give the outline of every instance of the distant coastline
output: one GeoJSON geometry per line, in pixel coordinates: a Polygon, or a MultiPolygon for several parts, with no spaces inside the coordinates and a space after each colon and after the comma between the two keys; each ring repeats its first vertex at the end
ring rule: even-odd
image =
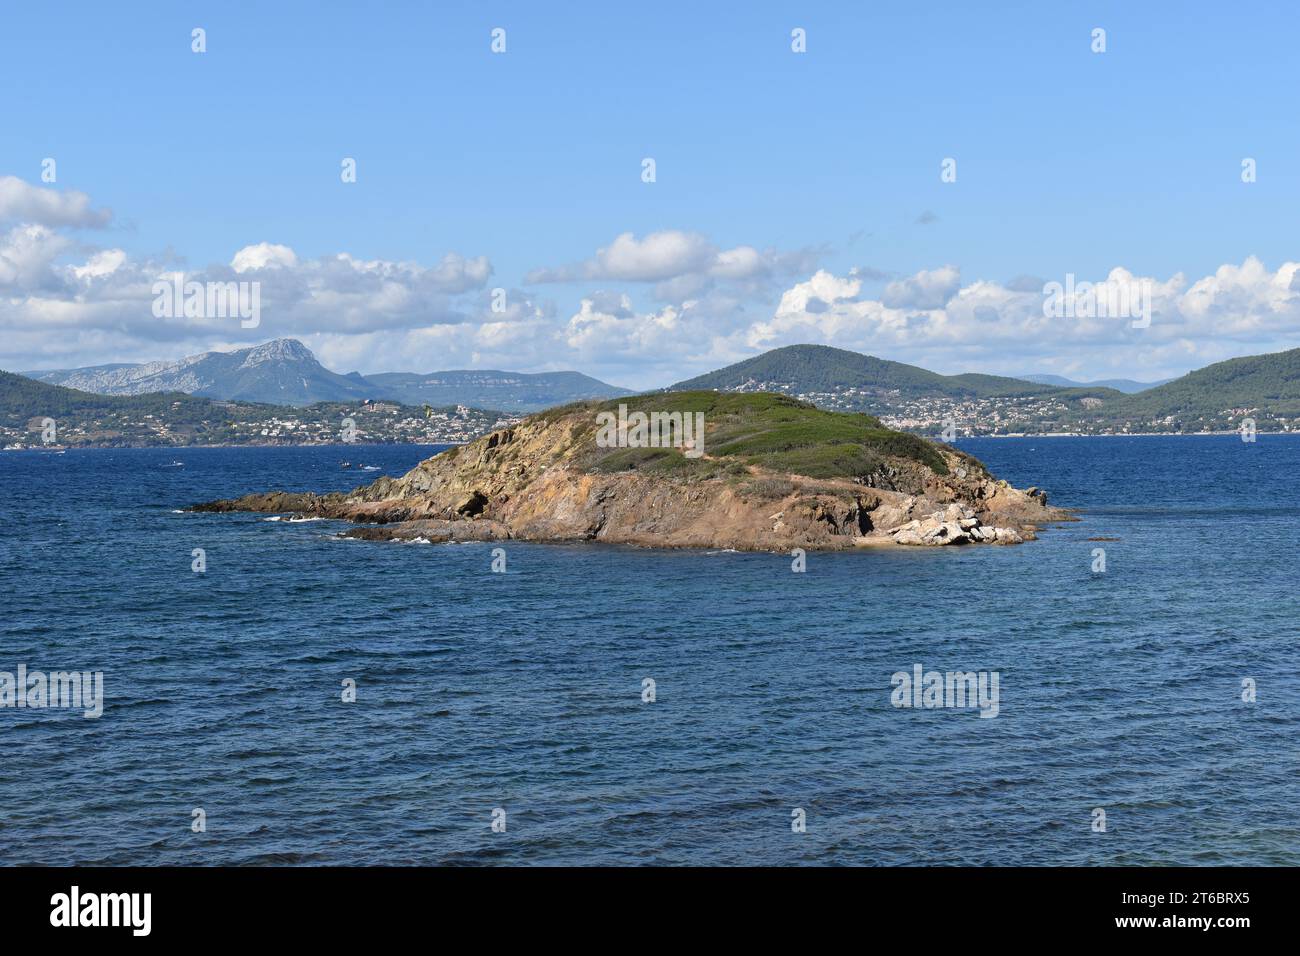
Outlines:
{"type": "Polygon", "coordinates": [[[175,445],[169,444],[116,444],[52,445],[4,446],[0,451],[7,452],[31,451],[53,453],[70,451],[131,450],[171,450],[255,448],[259,449],[286,448],[323,448],[354,449],[372,447],[450,447],[469,443],[462,441],[359,441],[349,443],[335,442],[269,443],[261,442],[175,445]]]}
{"type": "MultiPolygon", "coordinates": [[[[1194,432],[1146,432],[1124,433],[1038,433],[992,434],[964,436],[956,441],[976,438],[984,439],[1031,438],[1134,438],[1157,437],[1197,437],[1238,436],[1242,433],[1238,430],[1194,432]]],[[[1258,436],[1277,436],[1300,435],[1300,431],[1269,431],[1259,430],[1254,433],[1258,436]]]]}
{"type": "MultiPolygon", "coordinates": [[[[421,441],[309,442],[253,442],[180,444],[148,443],[49,445],[9,445],[0,447],[1,452],[35,451],[53,453],[75,450],[170,449],[277,448],[352,448],[404,446],[423,447],[468,445],[470,440],[435,440],[421,441]]],[[[965,441],[984,439],[1139,438],[1166,437],[1213,437],[1240,436],[1239,430],[1208,432],[1147,432],[1122,434],[1110,433],[1039,433],[993,434],[962,436],[952,442],[955,448],[965,441]]],[[[1300,436],[1300,431],[1257,431],[1256,436],[1263,437],[1300,436]]]]}

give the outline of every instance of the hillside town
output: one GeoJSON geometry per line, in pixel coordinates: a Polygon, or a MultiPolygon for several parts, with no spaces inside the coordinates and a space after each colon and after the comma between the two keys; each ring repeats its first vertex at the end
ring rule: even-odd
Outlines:
{"type": "Polygon", "coordinates": [[[446,408],[420,408],[389,402],[321,403],[303,408],[216,401],[202,403],[198,413],[179,400],[152,412],[112,410],[92,415],[37,415],[18,426],[0,424],[0,448],[7,450],[129,446],[261,445],[318,445],[362,443],[460,444],[519,421],[519,417],[460,405],[446,408]]]}
{"type": "Polygon", "coordinates": [[[867,387],[842,387],[827,391],[801,390],[789,383],[750,380],[730,390],[737,392],[780,392],[832,411],[863,412],[876,416],[888,427],[934,437],[943,437],[945,433],[961,437],[1009,437],[1031,435],[1108,435],[1217,433],[1237,431],[1248,420],[1260,431],[1287,432],[1300,429],[1300,418],[1280,415],[1270,409],[1243,407],[1225,408],[1214,414],[1155,415],[1145,420],[1106,417],[1106,401],[1095,397],[1063,398],[1049,393],[1031,396],[961,397],[934,395],[907,397],[898,390],[867,387]]]}

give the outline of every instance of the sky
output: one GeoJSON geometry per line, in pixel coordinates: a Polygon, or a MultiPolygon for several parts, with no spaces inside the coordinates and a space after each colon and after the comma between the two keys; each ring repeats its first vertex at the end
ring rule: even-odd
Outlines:
{"type": "Polygon", "coordinates": [[[335,371],[578,370],[629,388],[661,386],[787,344],[819,342],[947,372],[1055,373],[1078,379],[1171,377],[1225,358],[1300,346],[1300,125],[1294,121],[1296,8],[1283,3],[674,3],[222,3],[9,4],[0,33],[0,369],[24,370],[171,359],[293,335],[335,371]],[[155,282],[181,275],[186,281],[259,283],[259,325],[220,315],[157,316],[155,282]],[[1044,285],[1074,281],[1129,283],[1150,293],[1150,324],[1091,314],[1046,315],[1044,285]],[[493,30],[504,30],[504,52],[493,52],[493,30]]]}

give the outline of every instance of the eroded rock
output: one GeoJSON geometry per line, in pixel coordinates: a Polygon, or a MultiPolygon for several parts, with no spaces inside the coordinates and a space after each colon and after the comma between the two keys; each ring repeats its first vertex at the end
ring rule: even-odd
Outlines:
{"type": "Polygon", "coordinates": [[[1068,512],[1046,507],[1046,492],[1036,488],[1021,491],[989,475],[975,460],[942,446],[935,446],[948,469],[947,475],[912,460],[891,459],[871,478],[811,478],[722,459],[713,471],[708,453],[693,471],[631,469],[607,473],[591,466],[592,407],[576,405],[573,411],[548,412],[426,460],[400,478],[385,477],[346,493],[328,494],[269,492],[195,506],[198,511],[252,511],[343,519],[363,526],[347,532],[348,536],[384,540],[472,540],[595,541],[658,547],[732,548],[738,550],[842,549],[873,544],[933,547],[972,544],[1012,544],[1033,538],[1038,525],[1072,519],[1068,512]]]}

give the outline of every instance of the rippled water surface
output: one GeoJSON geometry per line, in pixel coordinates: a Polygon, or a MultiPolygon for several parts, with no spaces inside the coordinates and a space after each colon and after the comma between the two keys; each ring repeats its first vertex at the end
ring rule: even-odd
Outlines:
{"type": "Polygon", "coordinates": [[[1261,435],[1253,446],[1233,437],[984,440],[959,443],[1017,486],[1038,485],[1085,518],[1024,545],[809,555],[807,574],[791,574],[789,556],[507,544],[507,574],[491,574],[491,545],[380,544],[337,540],[334,522],[275,523],[262,516],[178,514],[188,503],[271,488],[335,490],[410,468],[429,448],[103,450],[0,453],[0,670],[103,670],[107,702],[99,720],[64,710],[0,709],[0,859],[5,863],[216,863],[1159,864],[1300,863],[1298,486],[1300,438],[1261,435]],[[919,663],[927,669],[999,671],[1000,714],[892,707],[890,675],[919,663]],[[1257,680],[1258,702],[1241,701],[1243,677],[1257,680]],[[192,572],[192,549],[206,550],[207,573],[192,572]],[[791,832],[793,809],[807,812],[807,833],[791,832]],[[1106,810],[1107,833],[1091,832],[1094,808],[1106,810]],[[357,681],[356,703],[340,701],[343,680],[357,681]],[[491,831],[493,809],[506,809],[506,833],[491,831]],[[207,832],[191,832],[193,809],[206,811],[207,832]],[[645,677],[657,682],[655,703],[640,700],[645,677]],[[1091,572],[1097,547],[1106,549],[1106,574],[1091,572]],[[341,457],[380,471],[341,470],[341,457]]]}

